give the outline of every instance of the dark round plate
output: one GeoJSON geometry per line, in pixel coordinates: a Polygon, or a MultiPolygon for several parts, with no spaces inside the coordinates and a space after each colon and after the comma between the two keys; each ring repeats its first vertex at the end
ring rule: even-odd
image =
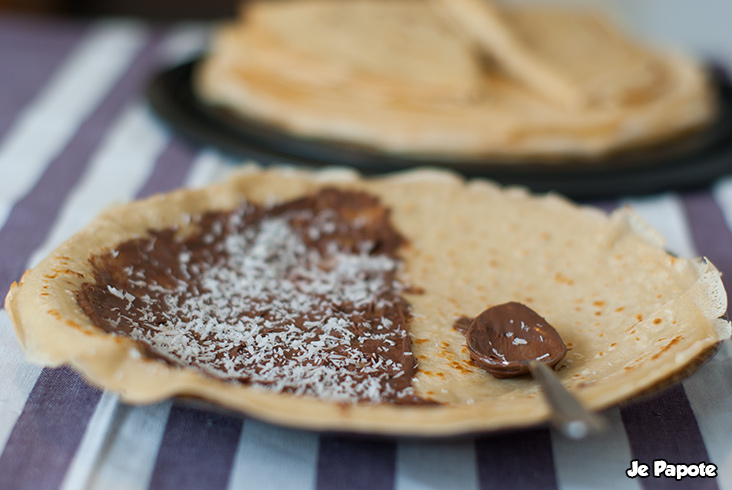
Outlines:
{"type": "Polygon", "coordinates": [[[183,136],[199,144],[212,145],[238,157],[257,160],[264,164],[284,160],[320,165],[342,165],[354,167],[365,173],[380,173],[425,166],[449,168],[470,177],[486,177],[504,184],[525,186],[536,192],[555,191],[576,199],[586,199],[652,193],[700,186],[732,171],[732,86],[720,71],[712,70],[712,81],[719,95],[720,115],[714,124],[704,129],[661,144],[622,152],[592,162],[573,160],[550,164],[527,161],[514,161],[509,164],[492,159],[477,159],[423,158],[385,153],[374,149],[330,141],[299,137],[259,122],[243,118],[205,104],[193,92],[192,75],[198,60],[194,60],[162,72],[152,79],[147,88],[147,96],[156,113],[183,136]]]}

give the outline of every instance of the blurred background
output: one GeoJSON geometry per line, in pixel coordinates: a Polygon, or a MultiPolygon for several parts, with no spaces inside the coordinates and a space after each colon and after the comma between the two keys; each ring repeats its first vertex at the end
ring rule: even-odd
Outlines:
{"type": "MultiPolygon", "coordinates": [[[[732,0],[704,0],[697,2],[686,0],[508,0],[514,2],[553,3],[602,9],[614,17],[635,34],[662,45],[674,46],[723,63],[732,67],[732,31],[729,27],[729,21],[732,17],[732,0]]],[[[0,0],[0,11],[18,12],[23,14],[77,17],[114,16],[136,17],[157,21],[194,20],[206,20],[234,16],[239,0],[0,0]]]]}
{"type": "Polygon", "coordinates": [[[207,19],[230,16],[234,14],[236,10],[237,0],[67,0],[0,0],[0,10],[21,12],[37,15],[76,16],[86,17],[95,16],[125,16],[140,17],[155,20],[207,19]]]}

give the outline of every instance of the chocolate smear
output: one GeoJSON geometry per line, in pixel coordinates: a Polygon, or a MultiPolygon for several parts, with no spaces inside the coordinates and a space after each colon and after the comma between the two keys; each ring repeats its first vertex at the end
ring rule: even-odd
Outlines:
{"type": "Polygon", "coordinates": [[[401,294],[410,288],[397,277],[402,263],[396,251],[406,242],[390,223],[389,210],[374,197],[361,192],[326,189],[312,195],[268,207],[248,202],[231,211],[192,216],[196,231],[183,237],[177,229],[152,230],[147,237],[126,241],[105,254],[93,256],[94,281],[84,284],[77,293],[78,304],[95,325],[109,332],[138,341],[143,354],[177,366],[192,367],[220,380],[254,385],[279,392],[313,396],[340,403],[430,403],[416,396],[410,383],[417,370],[406,325],[411,317],[410,306],[401,294]]]}
{"type": "Polygon", "coordinates": [[[473,319],[466,331],[465,326],[469,319],[464,316],[455,321],[454,328],[466,334],[468,347],[471,357],[476,364],[497,378],[506,378],[529,373],[529,360],[535,360],[553,367],[566,355],[567,349],[559,334],[547,321],[525,305],[514,301],[489,308],[473,319]]]}

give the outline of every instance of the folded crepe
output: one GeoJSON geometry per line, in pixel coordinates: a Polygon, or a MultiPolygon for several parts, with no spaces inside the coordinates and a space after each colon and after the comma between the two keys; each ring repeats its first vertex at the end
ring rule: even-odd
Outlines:
{"type": "Polygon", "coordinates": [[[449,25],[427,9],[423,0],[352,0],[345,2],[326,0],[253,2],[247,4],[238,21],[222,28],[213,50],[233,67],[241,66],[289,84],[301,84],[321,91],[342,90],[348,97],[399,100],[414,98],[438,101],[465,101],[476,95],[481,87],[480,63],[461,39],[451,35],[449,25]]]}
{"type": "Polygon", "coordinates": [[[493,59],[521,84],[552,101],[576,108],[598,105],[611,105],[618,106],[642,103],[657,96],[658,85],[664,83],[665,70],[655,53],[633,41],[604,18],[594,13],[582,11],[570,11],[544,6],[501,8],[486,0],[437,0],[439,12],[451,20],[456,28],[462,28],[464,37],[470,40],[478,51],[493,59]]]}
{"type": "Polygon", "coordinates": [[[50,366],[68,364],[95,385],[117,392],[129,403],[150,403],[174,396],[196,397],[274,423],[308,429],[419,436],[454,435],[534,425],[548,420],[549,410],[531,377],[497,380],[470,361],[464,335],[452,327],[457,317],[475,316],[488,307],[513,301],[529,306],[556,328],[570,351],[556,371],[563,384],[592,409],[602,409],[644,392],[689,368],[731,332],[725,319],[726,297],[718,271],[705,259],[676,258],[663,250],[659,236],[627,208],[608,215],[596,209],[580,207],[554,195],[535,197],[518,188],[502,189],[487,181],[464,181],[450,173],[422,170],[369,180],[345,170],[311,172],[250,167],[227,182],[198,190],[182,190],[109,209],[52,253],[11,288],[5,304],[28,360],[50,366]],[[264,214],[288,208],[289,226],[300,228],[302,241],[317,240],[324,234],[350,243],[354,253],[330,255],[332,246],[322,243],[316,256],[325,259],[309,272],[298,269],[280,297],[269,298],[263,308],[278,308],[283,301],[299,312],[287,329],[301,329],[311,350],[327,353],[316,364],[334,367],[334,376],[361,376],[356,399],[339,390],[354,379],[320,389],[329,379],[310,383],[301,374],[311,368],[302,339],[294,339],[277,330],[262,336],[251,333],[256,325],[275,320],[269,313],[241,322],[210,324],[208,317],[256,302],[266,287],[284,287],[270,275],[290,270],[295,254],[313,258],[279,221],[257,222],[264,214]],[[400,393],[416,397],[411,404],[388,397],[383,390],[403,377],[403,371],[371,379],[370,367],[394,364],[372,342],[389,323],[381,319],[371,333],[345,333],[354,323],[365,322],[353,305],[364,304],[367,311],[392,311],[400,297],[410,304],[400,317],[408,332],[401,347],[410,347],[417,367],[400,393]],[[319,319],[301,320],[309,300],[289,293],[310,288],[321,298],[340,288],[348,288],[349,306],[331,309],[319,319]],[[230,258],[238,272],[207,276],[194,284],[187,273],[206,274],[197,260],[218,264],[221,247],[239,251],[230,258]],[[271,369],[267,378],[234,379],[243,363],[254,359],[271,369]],[[137,249],[155,254],[144,275],[126,258],[137,249]],[[345,357],[329,347],[343,342],[360,348],[345,357]],[[373,281],[379,271],[397,274],[391,286],[373,281]],[[156,317],[149,305],[167,305],[171,318],[156,317]],[[345,219],[353,235],[328,222],[336,215],[345,219]],[[344,275],[330,284],[311,271],[344,275]],[[383,304],[367,297],[371,294],[397,294],[383,304]],[[97,291],[99,301],[84,305],[85,291],[97,291]],[[104,304],[111,305],[100,324],[94,310],[104,304]],[[302,206],[313,196],[323,196],[317,209],[302,206]],[[399,266],[383,255],[386,249],[396,249],[399,266]],[[380,239],[358,241],[361,233],[375,232],[380,239]],[[196,237],[196,229],[205,225],[212,233],[196,237]],[[338,192],[357,193],[339,202],[338,192]],[[277,366],[287,357],[290,371],[277,366]],[[360,263],[370,267],[365,275],[356,266],[360,263]],[[146,333],[138,330],[142,323],[150,324],[146,333]],[[392,225],[391,234],[376,226],[392,225]],[[99,267],[121,261],[118,268],[99,267]],[[278,384],[278,375],[293,384],[278,384]],[[196,247],[186,245],[191,235],[196,247]],[[259,269],[261,279],[250,278],[259,269]]]}
{"type": "Polygon", "coordinates": [[[207,56],[196,75],[196,89],[203,100],[297,135],[413,156],[440,156],[479,161],[487,157],[536,157],[550,164],[568,156],[587,160],[613,152],[666,140],[709,123],[715,115],[715,101],[705,73],[695,62],[677,54],[655,52],[628,39],[608,22],[583,12],[493,6],[480,0],[440,1],[380,0],[286,0],[278,2],[250,1],[238,22],[220,29],[207,56]]]}

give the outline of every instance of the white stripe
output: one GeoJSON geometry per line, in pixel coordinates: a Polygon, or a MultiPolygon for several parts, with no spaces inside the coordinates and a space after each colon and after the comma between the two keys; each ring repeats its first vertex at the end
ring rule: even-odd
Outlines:
{"type": "Polygon", "coordinates": [[[682,204],[676,194],[667,193],[660,195],[639,199],[625,201],[666,239],[666,248],[673,253],[682,257],[693,257],[697,255],[686,219],[682,204]]]}
{"type": "Polygon", "coordinates": [[[0,143],[0,228],[4,224],[13,205],[33,187],[51,161],[71,139],[84,119],[93,111],[128,66],[145,41],[145,31],[135,23],[107,22],[97,26],[75,51],[43,91],[18,119],[0,143]]]}
{"type": "Polygon", "coordinates": [[[102,490],[122,490],[147,488],[154,469],[156,459],[172,403],[169,401],[153,405],[138,407],[120,404],[109,429],[106,445],[102,448],[90,473],[87,488],[102,490]]]}
{"type": "Polygon", "coordinates": [[[3,308],[0,312],[0,368],[0,416],[0,452],[4,447],[16,421],[22,411],[29,394],[41,371],[41,367],[26,363],[7,312],[3,308]]]}
{"type": "Polygon", "coordinates": [[[563,490],[583,490],[589,488],[594,488],[601,484],[607,485],[612,481],[612,489],[641,489],[639,480],[626,478],[625,470],[629,468],[632,457],[630,447],[618,408],[613,408],[604,412],[610,423],[610,429],[605,433],[580,441],[569,440],[552,430],[552,448],[559,487],[563,490]]]}
{"type": "Polygon", "coordinates": [[[732,177],[727,177],[717,182],[713,187],[712,191],[715,199],[722,211],[726,223],[729,230],[732,231],[732,177]]]}
{"type": "Polygon", "coordinates": [[[198,188],[221,180],[232,171],[233,166],[229,164],[227,159],[218,152],[213,150],[208,149],[201,152],[196,163],[191,170],[184,182],[183,186],[190,188],[198,188]]]}
{"type": "Polygon", "coordinates": [[[253,420],[247,419],[244,424],[228,486],[229,490],[238,490],[247,489],[256,490],[268,488],[282,490],[306,490],[315,488],[319,437],[314,433],[281,428],[253,420]]]}
{"type": "Polygon", "coordinates": [[[32,256],[28,266],[33,267],[66,239],[92,220],[101,211],[105,208],[128,201],[148,178],[153,168],[155,160],[163,150],[167,141],[166,134],[154,121],[143,105],[135,105],[124,112],[107,134],[99,150],[92,158],[90,165],[68,197],[58,219],[54,224],[47,240],[32,256]]]}
{"type": "Polygon", "coordinates": [[[175,29],[167,36],[161,52],[163,58],[179,62],[200,54],[208,44],[215,24],[200,22],[190,22],[177,24],[175,29]]]}
{"type": "Polygon", "coordinates": [[[118,405],[118,396],[105,392],[102,396],[76,453],[72,460],[60,490],[81,490],[85,487],[94,468],[98,457],[106,441],[111,422],[115,415],[118,405]]]}
{"type": "Polygon", "coordinates": [[[477,490],[479,486],[474,443],[471,439],[460,441],[403,441],[398,444],[397,451],[395,486],[395,490],[445,489],[477,490]]]}
{"type": "Polygon", "coordinates": [[[729,405],[732,398],[732,350],[729,339],[723,345],[719,353],[696,373],[683,383],[688,398],[704,440],[711,462],[717,465],[720,470],[716,482],[721,489],[726,490],[732,489],[732,410],[729,405]]]}

